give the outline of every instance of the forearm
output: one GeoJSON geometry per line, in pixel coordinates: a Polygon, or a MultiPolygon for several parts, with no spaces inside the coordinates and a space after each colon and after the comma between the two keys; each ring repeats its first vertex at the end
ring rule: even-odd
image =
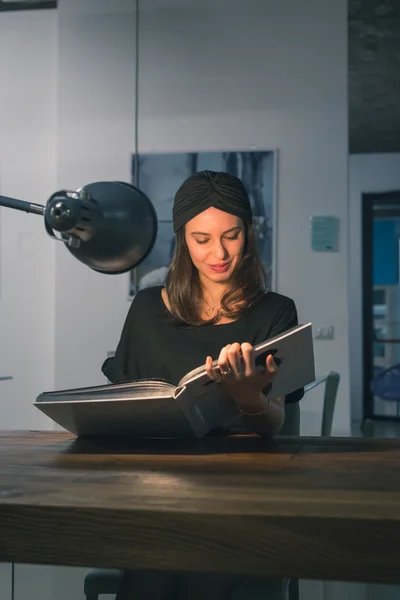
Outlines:
{"type": "Polygon", "coordinates": [[[274,399],[260,393],[252,397],[248,395],[244,398],[235,398],[240,410],[242,417],[247,424],[254,432],[263,437],[274,437],[279,432],[283,425],[285,420],[285,398],[278,398],[274,399]]]}

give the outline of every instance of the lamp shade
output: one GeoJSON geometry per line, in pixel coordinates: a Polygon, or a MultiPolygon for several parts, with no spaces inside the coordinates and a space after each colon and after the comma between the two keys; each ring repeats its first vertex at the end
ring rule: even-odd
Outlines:
{"type": "Polygon", "coordinates": [[[127,272],[142,262],[153,248],[157,234],[157,216],[153,205],[147,195],[133,185],[123,182],[104,182],[89,183],[76,192],[61,191],[56,193],[48,200],[44,211],[45,225],[48,233],[54,237],[54,230],[60,232],[60,237],[72,255],[78,260],[96,271],[107,274],[117,274],[127,272]]]}

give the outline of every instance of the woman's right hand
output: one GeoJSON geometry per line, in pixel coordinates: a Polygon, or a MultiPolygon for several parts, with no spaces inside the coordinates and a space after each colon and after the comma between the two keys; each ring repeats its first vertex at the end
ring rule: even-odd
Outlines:
{"type": "Polygon", "coordinates": [[[214,368],[212,358],[208,356],[205,363],[206,372],[210,379],[227,385],[233,397],[258,394],[272,383],[273,378],[278,369],[277,365],[272,354],[268,355],[265,362],[265,370],[260,370],[256,368],[254,348],[251,344],[246,342],[241,344],[237,343],[229,344],[221,349],[218,359],[218,366],[214,368]]]}

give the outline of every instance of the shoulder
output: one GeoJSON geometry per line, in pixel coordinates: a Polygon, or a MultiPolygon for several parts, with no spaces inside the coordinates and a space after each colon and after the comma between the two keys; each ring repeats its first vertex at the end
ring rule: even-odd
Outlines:
{"type": "Polygon", "coordinates": [[[161,293],[163,286],[159,285],[157,286],[153,286],[146,288],[141,289],[134,297],[131,304],[130,311],[131,316],[140,317],[160,306],[161,297],[161,293]]]}
{"type": "Polygon", "coordinates": [[[155,286],[150,286],[142,289],[138,291],[134,298],[135,302],[144,303],[148,301],[153,301],[161,299],[161,293],[164,286],[160,285],[155,286]]]}
{"type": "Polygon", "coordinates": [[[264,293],[259,302],[263,309],[266,309],[272,313],[273,312],[278,314],[282,311],[291,310],[296,310],[296,306],[294,300],[287,296],[272,291],[264,293]]]}
{"type": "Polygon", "coordinates": [[[260,300],[256,308],[255,317],[265,337],[270,337],[278,334],[297,325],[298,323],[298,318],[296,306],[294,300],[291,298],[275,292],[266,292],[260,300]]]}

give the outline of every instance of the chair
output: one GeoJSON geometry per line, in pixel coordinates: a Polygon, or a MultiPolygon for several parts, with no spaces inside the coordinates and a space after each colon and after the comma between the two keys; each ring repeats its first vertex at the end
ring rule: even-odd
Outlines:
{"type": "Polygon", "coordinates": [[[330,371],[327,376],[324,376],[317,379],[312,383],[305,387],[305,393],[325,382],[325,386],[322,417],[321,430],[321,437],[328,437],[331,435],[334,412],[336,401],[337,393],[340,381],[340,374],[334,371],[330,371]]]}
{"type": "MultiPolygon", "coordinates": [[[[87,600],[98,600],[99,595],[106,594],[117,594],[123,575],[123,570],[117,569],[112,569],[92,568],[85,577],[84,588],[84,593],[87,600]]],[[[332,426],[333,416],[340,376],[337,372],[332,371],[326,376],[320,378],[305,389],[306,392],[315,387],[325,382],[325,387],[321,435],[330,435],[332,426]]],[[[287,436],[296,436],[300,435],[300,409],[298,403],[287,404],[286,411],[285,422],[280,432],[280,435],[287,436]]],[[[299,600],[299,588],[297,579],[291,579],[288,588],[288,600],[299,600]]]]}
{"type": "Polygon", "coordinates": [[[373,395],[382,400],[388,401],[396,403],[396,413],[398,418],[400,415],[400,364],[395,364],[388,368],[380,370],[371,381],[370,388],[373,395]]]}
{"type": "Polygon", "coordinates": [[[106,594],[116,595],[122,580],[123,574],[123,570],[119,569],[114,569],[94,568],[89,571],[85,578],[84,585],[84,593],[87,600],[98,600],[99,595],[106,594]]]}

